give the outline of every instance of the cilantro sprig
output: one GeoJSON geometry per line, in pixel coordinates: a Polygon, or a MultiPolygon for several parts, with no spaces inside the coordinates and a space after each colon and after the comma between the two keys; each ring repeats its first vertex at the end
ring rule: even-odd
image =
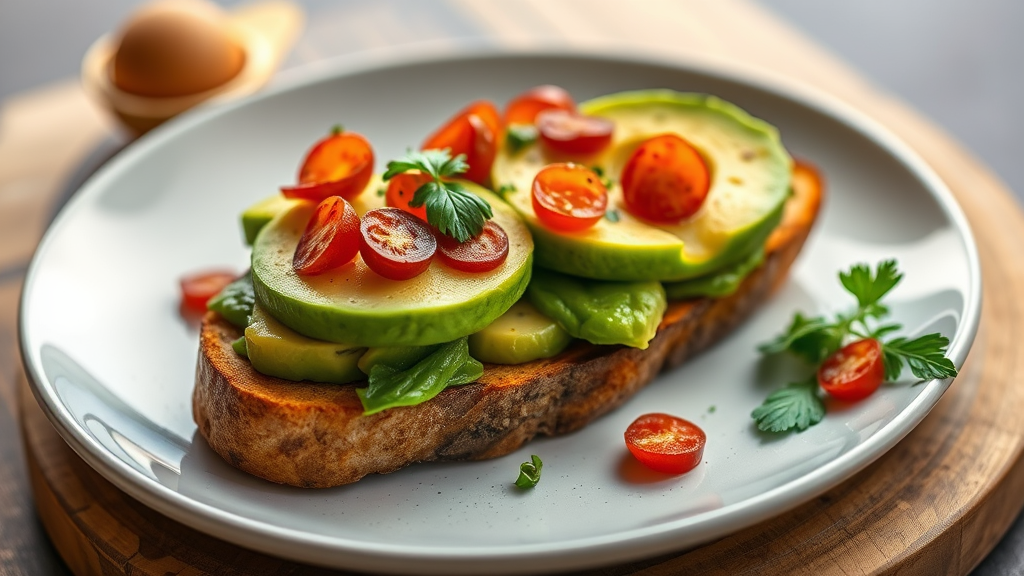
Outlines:
{"type": "MultiPolygon", "coordinates": [[[[758,350],[767,355],[788,353],[800,358],[816,370],[830,356],[851,341],[869,338],[877,340],[881,346],[885,381],[897,381],[906,366],[916,378],[923,380],[951,378],[957,375],[956,366],[945,356],[949,343],[949,339],[935,332],[912,339],[906,337],[884,338],[903,328],[900,324],[883,322],[891,310],[881,301],[903,278],[895,260],[887,260],[878,264],[873,272],[866,264],[858,264],[839,274],[841,285],[857,300],[857,307],[849,312],[836,314],[832,319],[822,316],[809,317],[797,312],[787,329],[774,339],[761,345],[758,350]]],[[[802,431],[824,418],[825,409],[815,374],[803,381],[797,382],[774,392],[751,414],[761,431],[782,432],[793,429],[802,431]]]]}
{"type": "Polygon", "coordinates": [[[404,172],[416,170],[429,175],[432,179],[416,190],[409,205],[414,208],[426,205],[427,221],[441,232],[462,242],[480,234],[487,220],[493,216],[492,208],[484,199],[468,191],[462,184],[448,180],[466,172],[470,168],[463,153],[452,158],[449,149],[440,150],[408,151],[403,158],[389,162],[382,177],[385,182],[404,172]]]}

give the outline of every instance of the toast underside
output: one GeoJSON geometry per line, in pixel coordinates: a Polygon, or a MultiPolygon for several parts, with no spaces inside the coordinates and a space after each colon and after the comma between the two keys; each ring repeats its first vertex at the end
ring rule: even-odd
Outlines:
{"type": "Polygon", "coordinates": [[[192,415],[211,448],[235,467],[270,481],[302,487],[328,487],[355,482],[367,474],[392,472],[415,462],[493,458],[510,453],[538,434],[555,435],[574,431],[624,402],[664,369],[673,367],[719,340],[753,312],[784,281],[818,214],[822,193],[822,185],[814,172],[805,168],[794,172],[793,189],[781,223],[767,241],[765,260],[730,297],[715,299],[705,298],[671,302],[656,335],[647,350],[616,346],[597,346],[578,340],[557,357],[514,366],[486,365],[484,375],[477,383],[447,389],[431,401],[365,416],[354,386],[288,381],[260,374],[230,346],[243,332],[211,311],[203,319],[192,415]]]}

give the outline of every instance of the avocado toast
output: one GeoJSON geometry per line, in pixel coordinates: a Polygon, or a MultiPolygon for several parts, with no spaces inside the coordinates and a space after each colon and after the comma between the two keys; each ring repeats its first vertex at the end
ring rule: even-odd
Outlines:
{"type": "MultiPolygon", "coordinates": [[[[357,362],[381,345],[432,345],[465,334],[479,335],[508,318],[500,313],[537,314],[536,341],[544,342],[546,359],[504,353],[501,338],[470,338],[470,352],[486,362],[474,383],[447,387],[425,402],[369,413],[354,386],[301,382],[293,373],[288,380],[261,373],[232,346],[244,333],[217,312],[208,313],[203,321],[193,411],[201,432],[213,449],[236,467],[275,482],[308,487],[325,487],[353,482],[369,473],[387,473],[418,461],[494,458],[513,451],[538,434],[560,434],[573,431],[623,402],[665,368],[674,366],[719,339],[741,321],[783,280],[815,220],[821,198],[821,184],[814,170],[797,164],[790,183],[788,159],[785,155],[786,176],[775,175],[770,191],[777,199],[740,226],[743,231],[723,241],[706,230],[707,248],[701,253],[649,278],[643,275],[646,265],[614,278],[592,266],[566,269],[564,255],[575,251],[556,248],[542,253],[544,230],[529,218],[528,206],[517,203],[506,186],[504,194],[539,242],[533,255],[558,271],[535,270],[536,277],[554,277],[551,289],[557,292],[570,282],[557,279],[562,272],[585,291],[596,287],[614,293],[614,281],[633,282],[638,292],[657,292],[652,307],[636,341],[603,344],[580,326],[562,318],[554,330],[542,319],[558,316],[558,310],[546,311],[542,280],[526,288],[529,273],[511,274],[513,288],[501,291],[504,297],[486,316],[438,337],[408,337],[400,329],[380,341],[371,325],[356,344],[347,348],[357,362]],[[665,293],[685,294],[696,285],[696,293],[722,296],[665,301],[665,293]],[[527,297],[516,303],[525,288],[527,297]],[[487,358],[508,364],[487,363],[487,358]]],[[[253,276],[260,313],[318,338],[343,339],[324,331],[310,334],[307,321],[288,317],[290,306],[273,303],[279,290],[254,251],[253,276]]],[[[516,159],[501,151],[492,172],[496,189],[505,182],[503,168],[516,159]]],[[[252,235],[258,247],[288,219],[281,215],[259,235],[252,235]]],[[[576,241],[578,236],[564,234],[554,240],[576,241]]],[[[599,111],[601,101],[580,107],[599,111]]],[[[518,152],[523,158],[533,154],[528,147],[518,152]]],[[[525,257],[516,270],[530,267],[525,257]]],[[[351,369],[352,380],[361,374],[351,369]]],[[[497,213],[509,209],[498,204],[497,213]]]]}

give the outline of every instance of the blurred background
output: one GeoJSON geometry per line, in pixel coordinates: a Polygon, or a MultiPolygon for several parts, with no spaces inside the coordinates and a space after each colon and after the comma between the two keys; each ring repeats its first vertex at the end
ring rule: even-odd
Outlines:
{"type": "MultiPolygon", "coordinates": [[[[848,63],[879,88],[900,99],[945,129],[991,168],[1012,189],[1019,200],[1024,201],[1024,119],[1021,109],[1024,99],[1024,2],[1013,0],[864,0],[849,2],[811,0],[750,0],[848,63]]],[[[61,83],[76,82],[84,52],[96,38],[117,28],[142,0],[0,0],[0,106],[61,83]]],[[[300,0],[308,15],[305,30],[282,66],[287,69],[372,46],[452,39],[482,39],[480,23],[452,8],[457,0],[300,0]],[[367,24],[387,22],[386,26],[367,24]]],[[[980,575],[1019,574],[1024,562],[1024,522],[1020,518],[1011,532],[975,573],[980,575]]],[[[657,0],[590,0],[605,3],[620,2],[626,11],[657,0]]],[[[239,2],[222,0],[217,3],[230,8],[239,2]]],[[[6,573],[0,559],[0,574],[6,573]]]]}
{"type": "MultiPolygon", "coordinates": [[[[856,68],[873,83],[907,102],[946,129],[982,159],[1016,192],[1018,199],[1024,199],[1024,163],[1017,159],[1024,150],[1024,62],[1024,34],[1024,3],[1014,0],[860,0],[856,2],[822,2],[818,0],[753,0],[856,68]]],[[[83,53],[96,38],[116,28],[143,0],[0,0],[0,101],[44,85],[77,77],[83,53]]],[[[301,0],[310,17],[305,32],[285,62],[286,68],[350,52],[362,46],[480,36],[480,29],[473,20],[446,6],[445,0],[301,0]],[[374,27],[365,22],[405,22],[403,26],[374,27]]],[[[237,1],[219,0],[223,6],[236,5],[237,1]]]]}

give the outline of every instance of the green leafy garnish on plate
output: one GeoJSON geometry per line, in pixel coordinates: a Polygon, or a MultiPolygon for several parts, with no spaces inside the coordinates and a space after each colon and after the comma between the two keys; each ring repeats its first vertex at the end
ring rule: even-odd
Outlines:
{"type": "Polygon", "coordinates": [[[523,489],[532,488],[538,484],[540,479],[542,468],[542,460],[536,455],[531,455],[531,461],[521,463],[519,476],[515,482],[516,486],[523,489]]]}

